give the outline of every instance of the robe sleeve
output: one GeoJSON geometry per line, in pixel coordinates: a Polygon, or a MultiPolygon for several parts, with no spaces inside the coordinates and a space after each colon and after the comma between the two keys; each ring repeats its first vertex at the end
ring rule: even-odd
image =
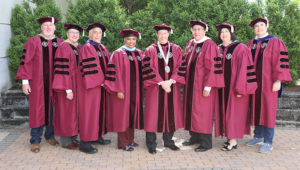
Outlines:
{"type": "Polygon", "coordinates": [[[81,48],[79,55],[80,69],[82,76],[83,83],[85,87],[85,89],[96,88],[94,87],[101,86],[104,82],[104,74],[101,70],[100,72],[101,67],[97,61],[99,61],[96,59],[97,55],[96,52],[94,53],[93,49],[88,46],[92,46],[90,44],[86,44],[85,46],[81,48]]]}
{"type": "Polygon", "coordinates": [[[253,43],[253,40],[250,40],[247,44],[246,46],[251,50],[251,47],[253,43]]]}
{"type": "Polygon", "coordinates": [[[283,42],[279,39],[278,38],[274,38],[275,43],[274,41],[272,52],[272,69],[273,67],[272,78],[273,82],[277,81],[275,80],[279,80],[282,82],[287,82],[292,81],[291,74],[290,76],[289,62],[288,53],[286,47],[283,42]]]}
{"type": "Polygon", "coordinates": [[[72,55],[69,50],[66,49],[64,44],[61,44],[63,45],[59,46],[56,52],[54,62],[54,72],[53,89],[56,90],[65,90],[70,89],[74,91],[74,87],[72,85],[72,78],[70,72],[71,65],[70,56],[72,55]]]}
{"type": "Polygon", "coordinates": [[[222,58],[220,57],[220,53],[218,48],[217,45],[210,40],[206,40],[209,41],[211,41],[207,44],[208,46],[205,52],[204,57],[205,75],[203,85],[205,87],[215,87],[219,88],[224,87],[224,79],[222,67],[222,58]]]}
{"type": "Polygon", "coordinates": [[[110,58],[105,76],[105,84],[104,82],[106,89],[111,93],[116,92],[121,92],[125,93],[125,82],[123,74],[126,72],[124,62],[124,58],[122,55],[122,51],[115,51],[110,58]]]}
{"type": "Polygon", "coordinates": [[[238,58],[236,62],[237,72],[237,74],[233,90],[234,90],[236,96],[238,94],[244,95],[251,94],[255,94],[256,88],[257,88],[256,73],[254,68],[250,49],[246,46],[244,44],[240,44],[235,51],[236,52],[237,52],[234,57],[238,58]]]}
{"type": "Polygon", "coordinates": [[[158,85],[159,82],[163,81],[163,80],[160,76],[158,72],[157,67],[155,67],[154,58],[153,59],[154,55],[155,54],[151,54],[151,47],[147,49],[146,48],[145,54],[142,60],[143,81],[143,85],[145,89],[146,88],[152,85],[158,85]]]}
{"type": "Polygon", "coordinates": [[[179,56],[176,58],[177,60],[176,62],[177,64],[173,70],[172,74],[170,79],[172,79],[176,81],[176,83],[183,84],[185,84],[186,65],[181,65],[185,63],[186,63],[184,57],[183,59],[183,54],[182,49],[178,46],[176,49],[176,54],[179,56]]]}
{"type": "Polygon", "coordinates": [[[36,44],[35,46],[35,41],[34,37],[32,37],[25,43],[24,48],[22,52],[21,60],[20,63],[16,76],[17,79],[22,80],[31,80],[32,78],[33,64],[34,60],[35,50],[36,44]]]}

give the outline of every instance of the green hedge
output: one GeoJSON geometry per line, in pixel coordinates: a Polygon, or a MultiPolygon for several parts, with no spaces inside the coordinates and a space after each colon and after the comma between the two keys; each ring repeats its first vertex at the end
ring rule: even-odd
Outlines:
{"type": "MultiPolygon", "coordinates": [[[[124,28],[132,28],[142,32],[142,40],[139,40],[137,47],[143,50],[152,43],[156,41],[155,32],[151,26],[164,23],[170,25],[175,29],[174,34],[170,36],[170,41],[180,45],[184,49],[186,44],[192,37],[190,30],[189,21],[193,19],[200,19],[206,22],[210,25],[210,31],[206,34],[218,43],[216,39],[217,31],[214,26],[220,23],[229,23],[237,26],[236,36],[241,42],[246,43],[254,37],[253,29],[247,25],[254,18],[266,15],[271,22],[269,30],[269,33],[281,38],[285,43],[288,49],[290,61],[291,72],[293,80],[300,79],[300,18],[299,1],[281,0],[259,0],[250,3],[246,0],[155,0],[145,1],[140,2],[141,9],[138,9],[137,0],[130,0],[134,5],[135,9],[125,9],[124,1],[112,0],[77,0],[74,4],[70,3],[66,16],[66,23],[75,23],[81,25],[84,29],[89,24],[93,22],[103,22],[107,27],[107,37],[103,38],[102,43],[106,45],[111,53],[122,45],[123,41],[119,34],[120,30],[124,28]],[[133,13],[128,11],[137,11],[133,13]]],[[[60,12],[53,0],[35,0],[36,5],[36,9],[31,9],[26,1],[22,6],[17,5],[13,10],[11,25],[14,35],[11,40],[11,45],[8,52],[11,59],[10,70],[14,77],[19,64],[19,58],[24,44],[28,37],[38,34],[40,32],[39,25],[35,20],[42,16],[55,16],[61,19],[60,12]]],[[[56,35],[60,36],[62,32],[65,39],[65,32],[62,27],[62,21],[57,26],[57,30],[56,35]]],[[[81,45],[88,39],[87,32],[85,36],[80,38],[81,45]]]]}

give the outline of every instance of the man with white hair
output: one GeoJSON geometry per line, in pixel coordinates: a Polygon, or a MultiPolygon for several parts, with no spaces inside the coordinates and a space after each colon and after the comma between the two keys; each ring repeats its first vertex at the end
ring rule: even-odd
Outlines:
{"type": "Polygon", "coordinates": [[[80,108],[79,113],[79,123],[80,145],[79,147],[80,151],[91,154],[99,151],[95,148],[90,145],[93,144],[98,144],[102,145],[109,144],[111,140],[104,140],[101,136],[106,132],[105,119],[106,91],[103,87],[105,77],[105,73],[108,63],[110,57],[109,53],[107,49],[101,42],[102,36],[105,32],[106,28],[103,24],[97,22],[89,25],[86,30],[89,34],[89,38],[90,38],[80,51],[79,56],[80,65],[82,76],[83,81],[84,93],[79,93],[79,103],[84,106],[80,108]]]}
{"type": "Polygon", "coordinates": [[[55,23],[59,21],[56,17],[44,17],[37,20],[41,25],[41,30],[42,32],[38,35],[30,38],[26,43],[24,47],[19,68],[16,77],[17,79],[22,80],[22,89],[24,93],[29,96],[29,126],[31,129],[31,137],[30,141],[31,145],[31,151],[35,153],[40,152],[40,147],[41,137],[43,133],[44,126],[46,126],[46,130],[44,136],[48,143],[54,146],[59,143],[54,139],[54,129],[52,125],[53,110],[52,103],[52,95],[53,61],[55,53],[59,43],[63,41],[60,39],[55,37],[54,33],[56,29],[55,23]]]}

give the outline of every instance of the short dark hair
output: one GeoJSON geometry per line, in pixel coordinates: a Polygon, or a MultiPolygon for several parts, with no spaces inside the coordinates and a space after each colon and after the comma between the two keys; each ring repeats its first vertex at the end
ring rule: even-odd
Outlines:
{"type": "Polygon", "coordinates": [[[231,37],[231,41],[235,41],[236,40],[236,36],[234,32],[232,33],[229,28],[224,27],[222,28],[219,30],[218,29],[218,33],[217,38],[220,43],[222,43],[222,41],[220,37],[221,31],[223,28],[229,29],[228,30],[230,33],[231,37]]]}

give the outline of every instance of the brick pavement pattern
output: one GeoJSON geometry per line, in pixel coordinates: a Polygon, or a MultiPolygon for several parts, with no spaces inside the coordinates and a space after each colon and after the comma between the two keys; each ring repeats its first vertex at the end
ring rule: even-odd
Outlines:
{"type": "MultiPolygon", "coordinates": [[[[279,128],[275,129],[274,148],[270,153],[264,154],[258,153],[259,146],[249,147],[243,144],[252,137],[248,136],[239,141],[238,149],[229,152],[221,151],[222,143],[227,140],[224,138],[213,138],[213,149],[203,153],[197,153],[192,150],[198,146],[196,145],[189,147],[180,146],[181,151],[173,151],[163,148],[162,135],[158,134],[157,139],[158,147],[158,151],[156,155],[152,155],[148,153],[145,143],[145,131],[135,131],[135,141],[141,145],[131,152],[127,152],[117,149],[117,135],[114,133],[109,133],[105,135],[105,139],[111,139],[112,143],[106,146],[96,145],[99,151],[98,153],[90,155],[83,153],[78,150],[73,151],[62,148],[58,146],[53,147],[46,143],[43,138],[41,145],[41,151],[38,153],[32,153],[30,150],[29,137],[29,128],[17,130],[1,130],[0,133],[9,133],[0,143],[4,146],[3,141],[7,147],[0,152],[0,170],[11,169],[28,169],[33,170],[38,169],[42,170],[51,169],[70,169],[74,170],[85,169],[128,169],[132,170],[139,169],[270,169],[274,170],[289,169],[300,169],[300,129],[283,129],[279,128]],[[13,135],[17,139],[11,142],[8,146],[6,138],[10,137],[10,141],[13,135]]],[[[174,135],[177,146],[186,139],[188,139],[188,132],[179,129],[174,135]]]]}

